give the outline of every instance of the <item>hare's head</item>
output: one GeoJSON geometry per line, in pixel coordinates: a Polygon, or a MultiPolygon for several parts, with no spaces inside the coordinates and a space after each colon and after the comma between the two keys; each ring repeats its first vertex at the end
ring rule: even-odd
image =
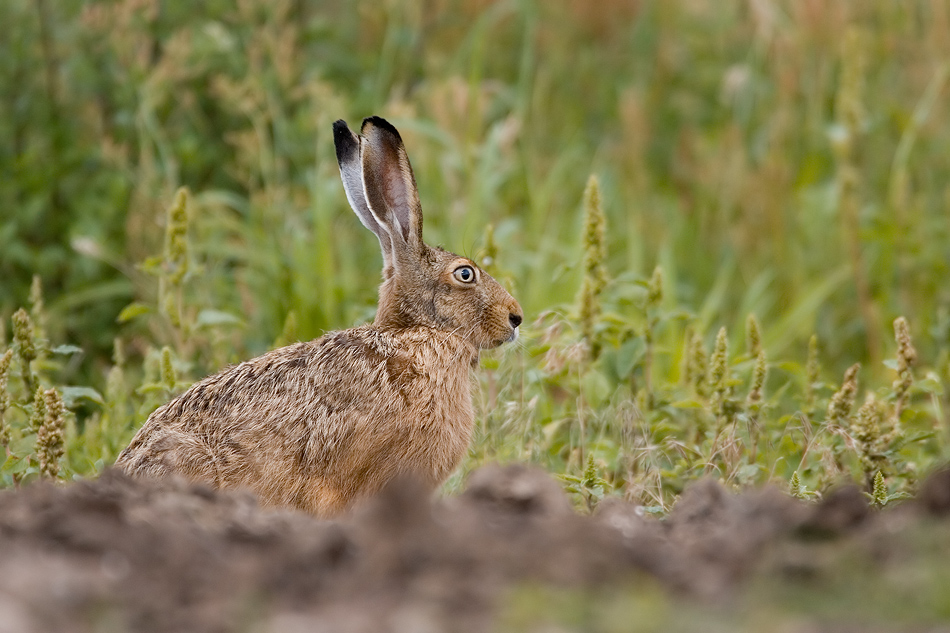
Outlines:
{"type": "Polygon", "coordinates": [[[375,325],[381,328],[404,328],[426,326],[456,333],[469,341],[477,348],[489,348],[514,340],[523,317],[521,308],[509,293],[470,259],[425,244],[422,239],[422,211],[411,167],[400,136],[393,126],[380,117],[371,117],[363,120],[360,135],[354,134],[342,119],[333,124],[336,152],[348,201],[362,223],[378,237],[383,257],[383,276],[375,325]]]}

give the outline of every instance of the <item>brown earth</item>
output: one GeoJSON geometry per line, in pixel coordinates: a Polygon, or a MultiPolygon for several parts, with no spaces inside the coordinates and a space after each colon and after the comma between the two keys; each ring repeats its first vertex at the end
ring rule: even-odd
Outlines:
{"type": "Polygon", "coordinates": [[[320,521],[298,513],[260,510],[250,495],[219,492],[179,481],[135,481],[109,470],[96,480],[63,485],[37,484],[0,493],[0,633],[44,631],[473,631],[524,630],[524,618],[538,631],[605,630],[653,630],[623,604],[666,603],[668,630],[727,630],[776,595],[791,631],[942,630],[941,604],[950,603],[950,572],[950,514],[950,471],[931,476],[917,500],[886,511],[873,511],[857,488],[844,487],[818,503],[803,503],[771,487],[734,494],[709,480],[690,486],[665,520],[646,518],[636,506],[612,499],[602,502],[594,516],[576,514],[559,484],[543,472],[523,466],[490,467],[474,472],[461,496],[431,501],[409,482],[399,482],[340,521],[320,521]],[[877,575],[884,579],[884,599],[907,603],[900,593],[926,594],[916,617],[882,615],[876,606],[852,612],[848,596],[842,609],[808,615],[781,601],[804,591],[808,604],[849,586],[864,594],[863,583],[877,575]],[[586,596],[588,617],[554,616],[561,624],[533,626],[578,595],[586,596]],[[620,603],[620,617],[631,626],[606,624],[597,609],[609,603],[615,613],[620,603]],[[523,605],[534,590],[556,597],[535,607],[523,605]]]}

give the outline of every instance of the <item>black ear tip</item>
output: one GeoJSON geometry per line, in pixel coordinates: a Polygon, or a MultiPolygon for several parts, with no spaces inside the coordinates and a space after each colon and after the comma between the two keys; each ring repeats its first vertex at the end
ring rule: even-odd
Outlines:
{"type": "Polygon", "coordinates": [[[363,121],[361,130],[365,132],[367,125],[371,125],[386,131],[390,133],[401,140],[399,133],[394,126],[382,117],[374,116],[365,118],[363,121]]]}
{"type": "Polygon", "coordinates": [[[338,162],[342,163],[353,156],[355,152],[358,152],[358,141],[356,137],[343,119],[333,122],[334,140],[338,162]]]}
{"type": "Polygon", "coordinates": [[[343,119],[339,119],[333,123],[333,128],[335,136],[345,132],[349,131],[348,125],[343,119]]]}

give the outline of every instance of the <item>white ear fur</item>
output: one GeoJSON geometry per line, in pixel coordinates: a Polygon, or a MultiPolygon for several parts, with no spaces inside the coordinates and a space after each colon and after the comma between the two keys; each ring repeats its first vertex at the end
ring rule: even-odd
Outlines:
{"type": "Polygon", "coordinates": [[[378,237],[384,261],[383,265],[384,271],[392,266],[392,243],[388,228],[377,218],[368,204],[363,183],[363,174],[361,154],[362,139],[353,133],[342,119],[333,124],[335,146],[341,177],[349,204],[365,227],[372,231],[378,237]]]}

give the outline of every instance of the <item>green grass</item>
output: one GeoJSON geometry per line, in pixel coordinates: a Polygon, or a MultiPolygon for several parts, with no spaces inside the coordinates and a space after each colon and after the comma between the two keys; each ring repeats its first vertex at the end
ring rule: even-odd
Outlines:
{"type": "MultiPolygon", "coordinates": [[[[426,214],[426,240],[477,258],[494,251],[491,271],[511,288],[528,315],[522,342],[482,361],[478,438],[449,490],[472,468],[488,460],[528,460],[564,476],[587,504],[608,493],[624,494],[662,512],[686,482],[706,474],[736,485],[797,479],[804,495],[842,476],[868,483],[880,469],[891,496],[913,491],[919,475],[946,459],[950,370],[950,188],[950,130],[946,120],[950,14],[930,2],[750,3],[653,2],[549,3],[528,1],[412,3],[309,3],[216,0],[196,6],[134,1],[60,3],[13,0],[0,5],[0,22],[8,26],[0,61],[0,323],[0,350],[14,348],[10,316],[21,306],[32,308],[40,352],[30,369],[42,387],[58,386],[69,408],[62,476],[93,474],[109,462],[153,408],[197,378],[278,344],[366,321],[373,313],[380,263],[375,241],[347,208],[333,152],[330,123],[379,113],[404,134],[426,214]],[[602,263],[606,276],[595,315],[577,305],[585,275],[583,188],[597,175],[606,230],[602,263]],[[190,189],[184,261],[166,244],[167,211],[179,186],[190,189]],[[904,394],[895,386],[898,354],[891,323],[905,316],[918,355],[904,394]],[[847,367],[860,361],[855,404],[836,419],[826,413],[847,367]],[[756,356],[746,344],[748,315],[756,316],[768,372],[760,395],[750,399],[756,356]],[[35,275],[43,281],[43,305],[29,298],[35,275]],[[709,359],[721,330],[726,346],[715,364],[709,359]],[[808,343],[817,335],[817,361],[808,370],[808,343]]],[[[6,485],[39,475],[21,362],[13,362],[8,383],[12,440],[2,472],[6,485]]]]}

